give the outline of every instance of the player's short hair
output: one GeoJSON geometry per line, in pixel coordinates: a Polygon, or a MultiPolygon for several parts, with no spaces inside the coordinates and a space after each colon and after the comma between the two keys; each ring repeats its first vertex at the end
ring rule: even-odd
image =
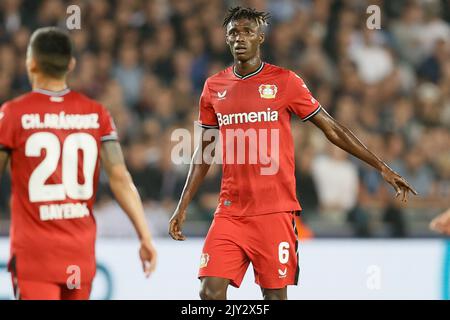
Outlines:
{"type": "Polygon", "coordinates": [[[243,7],[238,6],[234,7],[228,8],[228,12],[223,22],[223,27],[226,28],[229,23],[233,21],[241,19],[245,19],[252,20],[256,22],[258,26],[267,26],[270,18],[270,14],[265,12],[259,11],[253,8],[243,7]]]}
{"type": "Polygon", "coordinates": [[[69,35],[61,29],[54,27],[46,27],[35,30],[31,37],[29,46],[32,55],[36,61],[39,69],[44,74],[53,78],[62,78],[68,71],[73,52],[73,47],[69,35]]]}

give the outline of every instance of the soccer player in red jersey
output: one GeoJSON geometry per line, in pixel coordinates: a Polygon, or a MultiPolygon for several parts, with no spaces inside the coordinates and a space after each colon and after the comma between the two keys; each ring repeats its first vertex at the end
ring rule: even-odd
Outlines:
{"type": "Polygon", "coordinates": [[[96,226],[93,210],[100,169],[100,160],[109,177],[110,187],[120,205],[132,221],[140,240],[139,254],[147,277],[155,269],[156,252],[145,220],[142,203],[125,165],[113,122],[106,108],[81,94],[70,90],[66,84],[66,76],[75,66],[70,38],[66,33],[56,28],[51,27],[39,29],[33,33],[29,44],[26,64],[33,91],[6,103],[0,108],[0,178],[5,168],[7,161],[11,159],[12,186],[10,259],[8,268],[11,273],[15,296],[19,299],[88,299],[96,270],[95,253],[96,226]]]}
{"type": "Polygon", "coordinates": [[[385,180],[394,187],[397,193],[405,202],[409,192],[416,193],[408,183],[375,155],[346,128],[334,120],[312,96],[302,79],[291,71],[263,62],[260,56],[260,47],[264,40],[264,28],[267,23],[268,14],[248,8],[231,8],[225,19],[226,41],[234,58],[234,65],[207,79],[200,100],[199,122],[204,136],[213,128],[219,129],[220,139],[203,138],[194,153],[184,190],[169,224],[169,232],[174,240],[184,240],[182,225],[186,218],[186,209],[208,171],[213,154],[207,154],[211,144],[219,140],[222,144],[223,174],[218,206],[211,226],[205,241],[200,264],[199,277],[201,281],[200,298],[205,299],[225,299],[229,284],[239,287],[250,262],[253,266],[256,282],[261,288],[264,299],[287,299],[287,286],[297,284],[298,274],[297,238],[295,228],[295,215],[302,209],[296,198],[296,187],[294,173],[294,149],[290,126],[292,114],[299,116],[303,121],[310,120],[322,131],[331,142],[377,169],[385,180]]]}

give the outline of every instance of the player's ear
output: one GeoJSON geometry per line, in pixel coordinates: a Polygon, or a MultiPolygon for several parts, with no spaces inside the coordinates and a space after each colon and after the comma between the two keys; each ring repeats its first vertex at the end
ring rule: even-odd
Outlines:
{"type": "Polygon", "coordinates": [[[76,65],[76,59],[73,57],[72,57],[69,63],[68,69],[68,73],[72,72],[75,69],[76,65]]]}
{"type": "Polygon", "coordinates": [[[260,40],[259,41],[260,44],[264,43],[265,39],[265,33],[261,32],[259,36],[260,40]]]}
{"type": "Polygon", "coordinates": [[[33,56],[29,56],[26,61],[27,69],[32,73],[37,73],[39,68],[36,60],[33,56]]]}

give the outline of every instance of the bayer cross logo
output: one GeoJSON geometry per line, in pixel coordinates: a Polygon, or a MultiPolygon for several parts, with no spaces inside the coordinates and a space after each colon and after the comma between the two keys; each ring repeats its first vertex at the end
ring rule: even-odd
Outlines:
{"type": "Polygon", "coordinates": [[[277,91],[277,86],[275,85],[265,84],[261,84],[259,88],[260,97],[264,99],[273,99],[276,97],[277,91]]]}
{"type": "Polygon", "coordinates": [[[210,257],[208,253],[202,253],[200,261],[200,268],[202,268],[206,267],[210,259],[210,257]]]}

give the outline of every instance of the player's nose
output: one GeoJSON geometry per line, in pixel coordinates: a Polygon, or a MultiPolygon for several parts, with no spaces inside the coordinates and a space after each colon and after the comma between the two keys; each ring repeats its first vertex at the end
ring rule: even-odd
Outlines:
{"type": "Polygon", "coordinates": [[[236,41],[237,43],[241,43],[245,41],[245,37],[244,37],[243,33],[239,32],[236,37],[236,41]]]}

